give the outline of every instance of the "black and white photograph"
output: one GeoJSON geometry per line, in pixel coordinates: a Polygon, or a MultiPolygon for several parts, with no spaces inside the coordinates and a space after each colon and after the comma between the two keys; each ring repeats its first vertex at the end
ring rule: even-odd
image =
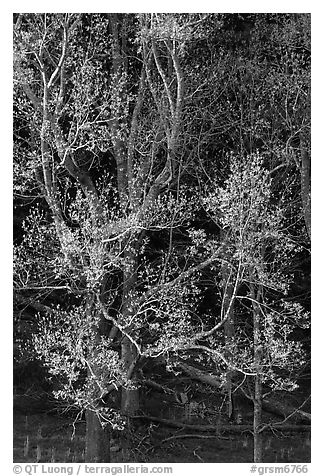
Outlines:
{"type": "Polygon", "coordinates": [[[87,464],[109,465],[127,473],[127,464],[171,474],[174,463],[248,463],[246,473],[266,474],[266,467],[307,474],[311,458],[311,19],[306,2],[304,12],[245,12],[215,13],[136,13],[136,2],[127,13],[90,13],[65,12],[47,13],[29,11],[28,1],[21,11],[12,14],[13,205],[13,449],[14,473],[25,472],[49,462],[52,473],[75,474],[87,464]]]}

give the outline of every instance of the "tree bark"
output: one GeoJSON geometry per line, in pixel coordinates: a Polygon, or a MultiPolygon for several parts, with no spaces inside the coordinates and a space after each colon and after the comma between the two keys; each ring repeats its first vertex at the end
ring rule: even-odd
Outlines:
{"type": "MultiPolygon", "coordinates": [[[[224,288],[222,311],[222,320],[227,313],[228,317],[224,324],[225,342],[225,348],[227,349],[231,349],[234,339],[235,334],[234,313],[234,305],[232,297],[234,291],[234,287],[231,281],[231,271],[227,263],[223,262],[222,268],[223,290],[224,288]]],[[[228,370],[226,374],[227,409],[228,418],[233,419],[235,410],[234,405],[234,396],[232,392],[233,378],[233,370],[228,370]]],[[[225,357],[230,361],[232,360],[232,355],[231,351],[227,350],[225,357]]],[[[226,240],[226,234],[223,232],[223,241],[226,240]]]]}
{"type": "Polygon", "coordinates": [[[263,456],[263,448],[262,435],[260,429],[262,422],[262,384],[260,375],[256,375],[255,380],[254,410],[253,432],[254,442],[254,463],[261,463],[263,456]]]}
{"type": "MultiPolygon", "coordinates": [[[[137,256],[133,248],[136,244],[131,240],[124,253],[125,265],[123,280],[123,294],[122,315],[123,325],[126,325],[127,334],[134,337],[134,327],[131,322],[134,310],[133,311],[132,301],[136,292],[137,278],[137,256]]],[[[121,397],[121,413],[128,418],[127,430],[122,443],[122,458],[124,462],[130,462],[132,457],[131,449],[132,445],[131,439],[132,421],[130,417],[135,415],[138,411],[139,407],[139,389],[126,386],[122,388],[121,397]]],[[[128,380],[133,380],[136,386],[136,374],[135,369],[138,353],[134,345],[126,335],[124,335],[121,344],[121,357],[128,380]]]]}
{"type": "MultiPolygon", "coordinates": [[[[130,335],[134,334],[133,327],[130,323],[133,316],[133,312],[132,301],[136,292],[137,276],[137,260],[136,251],[132,248],[137,245],[133,239],[127,246],[124,254],[125,262],[125,267],[123,279],[123,293],[122,318],[127,327],[126,329],[128,334],[130,335]]],[[[131,416],[137,412],[139,408],[139,392],[137,388],[126,388],[122,388],[121,410],[124,415],[131,416]]],[[[132,342],[124,335],[121,345],[121,355],[125,370],[129,374],[130,370],[133,368],[138,356],[137,350],[132,342]]],[[[132,378],[134,374],[133,370],[129,378],[132,378]]]]}
{"type": "MultiPolygon", "coordinates": [[[[86,462],[95,463],[99,463],[110,462],[110,428],[109,424],[104,427],[101,423],[99,413],[96,413],[95,409],[98,402],[102,396],[102,391],[100,387],[100,366],[96,366],[97,352],[97,343],[99,343],[101,339],[101,329],[104,323],[104,319],[102,315],[100,317],[99,324],[94,324],[92,328],[94,335],[94,341],[88,349],[88,356],[89,360],[88,365],[88,378],[91,383],[89,384],[94,386],[93,395],[92,408],[86,409],[86,462]]],[[[89,294],[86,301],[86,315],[87,319],[91,319],[93,312],[96,312],[94,308],[95,300],[95,295],[89,294]]]]}
{"type": "MultiPolygon", "coordinates": [[[[111,123],[111,128],[115,159],[117,168],[117,181],[121,211],[127,215],[127,211],[131,208],[133,198],[132,193],[134,186],[134,174],[132,158],[137,125],[137,108],[134,113],[131,128],[131,132],[129,140],[127,145],[121,134],[121,127],[119,121],[118,116],[122,117],[122,113],[121,108],[126,99],[124,88],[119,88],[122,81],[123,74],[127,74],[127,62],[122,54],[122,43],[123,39],[121,34],[122,20],[118,14],[110,14],[110,29],[112,37],[113,69],[116,85],[116,96],[114,99],[114,103],[116,118],[111,123]]],[[[126,237],[123,244],[124,248],[123,256],[125,263],[124,262],[121,320],[121,325],[125,327],[128,335],[133,335],[131,320],[133,314],[132,303],[133,295],[136,291],[137,278],[136,274],[137,270],[137,261],[135,237],[131,237],[131,231],[126,237]]],[[[137,411],[139,406],[139,396],[138,389],[126,388],[122,388],[121,411],[126,416],[134,415],[137,411]]],[[[133,367],[137,357],[137,350],[129,338],[124,335],[121,342],[121,358],[127,375],[133,367]]],[[[139,86],[143,88],[143,78],[139,86]]],[[[140,99],[138,107],[140,110],[140,99]]]]}
{"type": "Polygon", "coordinates": [[[177,365],[184,373],[188,375],[191,379],[199,381],[207,385],[209,385],[213,387],[220,388],[221,386],[221,380],[217,377],[212,374],[210,374],[188,364],[184,363],[177,363],[177,365]]]}
{"type": "Polygon", "coordinates": [[[302,203],[303,207],[304,219],[309,239],[311,239],[311,195],[310,172],[310,159],[309,155],[305,141],[302,136],[300,140],[301,156],[301,164],[300,168],[301,182],[301,191],[302,203]]]}
{"type": "Polygon", "coordinates": [[[86,442],[85,463],[110,463],[110,433],[108,427],[103,428],[96,413],[90,410],[86,410],[86,442]]]}
{"type": "MultiPolygon", "coordinates": [[[[139,392],[138,388],[122,388],[121,406],[121,410],[122,414],[128,416],[132,416],[136,414],[139,408],[139,392]]],[[[127,337],[124,337],[122,341],[121,348],[121,354],[124,365],[127,370],[131,369],[135,362],[137,358],[137,352],[134,346],[127,337]]]]}
{"type": "Polygon", "coordinates": [[[253,434],[254,440],[254,463],[261,463],[263,458],[262,435],[260,431],[262,423],[262,383],[261,378],[262,366],[262,362],[261,331],[260,323],[261,319],[260,310],[257,303],[260,301],[261,293],[261,287],[259,286],[256,294],[254,285],[252,284],[250,288],[251,290],[251,294],[253,310],[253,329],[254,343],[253,341],[254,349],[254,365],[256,374],[254,378],[254,395],[253,399],[254,409],[253,434]]]}

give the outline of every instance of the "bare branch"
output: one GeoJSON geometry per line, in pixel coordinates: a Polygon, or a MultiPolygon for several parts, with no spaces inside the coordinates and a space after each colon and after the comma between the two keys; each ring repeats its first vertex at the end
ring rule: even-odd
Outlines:
{"type": "Polygon", "coordinates": [[[100,308],[105,318],[106,319],[112,322],[114,325],[124,336],[128,338],[130,342],[134,345],[138,352],[138,355],[142,356],[142,352],[140,347],[138,344],[127,331],[124,326],[122,326],[118,323],[116,319],[109,315],[104,306],[98,297],[97,301],[100,308]]]}
{"type": "Polygon", "coordinates": [[[63,31],[62,48],[62,52],[58,64],[56,68],[52,74],[49,80],[47,87],[50,89],[57,77],[63,65],[66,55],[68,40],[68,28],[66,23],[64,21],[63,26],[63,31]]]}
{"type": "Polygon", "coordinates": [[[227,368],[231,369],[248,376],[254,376],[257,374],[252,372],[247,372],[242,369],[235,366],[224,357],[224,355],[214,349],[211,348],[203,345],[188,345],[188,347],[185,347],[184,350],[201,350],[216,357],[224,362],[227,368]]]}
{"type": "Polygon", "coordinates": [[[153,54],[157,69],[162,80],[169,104],[170,107],[171,117],[174,117],[175,113],[175,107],[172,98],[171,92],[169,87],[167,83],[167,79],[160,62],[159,60],[158,53],[156,48],[156,44],[154,40],[152,40],[152,48],[153,54]]]}
{"type": "Polygon", "coordinates": [[[138,126],[138,117],[140,113],[143,104],[144,94],[145,70],[143,66],[142,69],[138,91],[137,100],[133,112],[130,131],[128,142],[127,151],[127,164],[128,174],[129,190],[130,200],[132,204],[135,194],[134,171],[133,160],[135,145],[135,140],[137,132],[138,126]]]}

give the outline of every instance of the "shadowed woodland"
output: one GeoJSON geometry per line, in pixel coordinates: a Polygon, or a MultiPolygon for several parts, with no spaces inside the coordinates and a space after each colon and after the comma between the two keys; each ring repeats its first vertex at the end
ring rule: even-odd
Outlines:
{"type": "Polygon", "coordinates": [[[13,15],[14,61],[14,462],[310,462],[310,103],[310,14],[27,14],[13,15]]]}

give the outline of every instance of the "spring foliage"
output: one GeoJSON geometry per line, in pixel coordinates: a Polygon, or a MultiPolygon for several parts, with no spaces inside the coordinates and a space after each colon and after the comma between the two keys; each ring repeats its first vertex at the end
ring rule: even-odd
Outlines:
{"type": "Polygon", "coordinates": [[[136,369],[144,359],[162,357],[170,369],[177,373],[177,363],[190,359],[209,364],[225,384],[227,371],[232,370],[246,392],[257,371],[268,389],[294,390],[296,372],[306,360],[300,343],[293,338],[295,329],[308,326],[308,316],[299,303],[290,298],[290,285],[294,279],[291,263],[301,250],[292,231],[291,214],[302,207],[300,199],[296,199],[297,173],[288,174],[301,158],[293,145],[299,132],[307,133],[307,107],[308,67],[307,42],[301,31],[308,18],[257,18],[246,49],[243,32],[234,51],[230,49],[226,15],[178,14],[101,15],[97,14],[24,14],[16,21],[14,46],[15,194],[28,203],[20,240],[15,249],[15,289],[26,303],[46,304],[38,317],[38,332],[33,334],[30,350],[43,362],[56,385],[55,397],[78,409],[98,412],[102,422],[118,427],[124,425],[117,406],[112,406],[108,396],[117,389],[135,389],[141,384],[136,369]],[[224,328],[230,314],[224,303],[229,299],[238,316],[232,341],[224,338],[224,328]],[[253,325],[255,305],[261,315],[258,341],[260,360],[256,369],[253,325]],[[217,288],[221,294],[213,309],[205,310],[203,299],[217,288]],[[289,186],[282,186],[282,181],[270,169],[286,166],[289,186]],[[124,358],[122,350],[125,341],[131,346],[131,358],[124,358]],[[305,45],[302,53],[294,53],[299,44],[305,45]]]}

